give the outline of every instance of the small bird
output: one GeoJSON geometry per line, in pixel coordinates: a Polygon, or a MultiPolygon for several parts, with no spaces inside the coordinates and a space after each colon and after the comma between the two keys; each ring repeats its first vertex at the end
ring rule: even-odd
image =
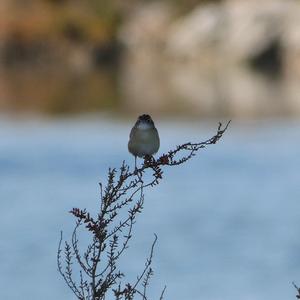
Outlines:
{"type": "Polygon", "coordinates": [[[135,156],[135,170],[136,168],[136,161],[137,157],[143,157],[147,155],[151,156],[158,151],[160,145],[160,141],[158,132],[150,115],[144,114],[139,116],[135,124],[130,133],[128,145],[128,149],[131,154],[135,156]]]}

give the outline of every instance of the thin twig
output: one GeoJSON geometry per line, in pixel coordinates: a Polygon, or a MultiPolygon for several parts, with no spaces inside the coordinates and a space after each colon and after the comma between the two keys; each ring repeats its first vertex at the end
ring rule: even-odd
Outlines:
{"type": "MultiPolygon", "coordinates": [[[[70,211],[77,221],[71,237],[71,243],[65,242],[65,251],[61,250],[63,237],[61,233],[57,254],[57,261],[58,271],[77,298],[81,300],[104,300],[113,291],[116,300],[133,300],[136,294],[143,300],[147,300],[146,291],[153,272],[151,267],[154,250],[157,239],[156,234],[144,267],[141,273],[133,284],[128,283],[121,289],[121,279],[125,276],[117,267],[117,262],[129,245],[136,219],[143,209],[144,199],[144,190],[159,184],[163,177],[163,169],[168,166],[175,166],[183,164],[192,158],[198,151],[216,143],[223,136],[229,125],[229,121],[223,128],[221,122],[214,136],[202,142],[196,143],[187,142],[162,155],[156,160],[152,157],[145,157],[142,165],[132,172],[124,160],[119,169],[109,168],[106,185],[99,184],[101,201],[98,212],[95,217],[85,209],[74,208],[70,211]],[[77,236],[79,226],[84,226],[91,235],[91,240],[82,256],[79,247],[79,240],[77,236]],[[78,277],[81,284],[77,284],[73,278],[73,266],[74,261],[79,269],[78,277]],[[151,178],[146,181],[145,175],[148,171],[153,172],[151,178]],[[64,269],[62,262],[62,256],[64,256],[64,269]],[[122,213],[127,207],[127,214],[122,213]]],[[[162,300],[166,288],[165,286],[160,296],[160,300],[162,300]]]]}

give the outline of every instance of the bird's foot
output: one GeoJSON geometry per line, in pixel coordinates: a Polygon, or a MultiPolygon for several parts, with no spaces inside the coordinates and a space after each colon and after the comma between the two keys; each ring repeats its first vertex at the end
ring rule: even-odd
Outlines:
{"type": "Polygon", "coordinates": [[[144,165],[148,166],[154,163],[155,163],[155,159],[154,156],[150,155],[145,155],[144,158],[144,165]]]}

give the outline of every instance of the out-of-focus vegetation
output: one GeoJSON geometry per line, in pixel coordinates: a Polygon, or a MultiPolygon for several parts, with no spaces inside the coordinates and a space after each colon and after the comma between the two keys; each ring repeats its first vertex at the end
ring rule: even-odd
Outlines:
{"type": "MultiPolygon", "coordinates": [[[[68,47],[74,47],[80,45],[89,47],[92,54],[93,63],[105,63],[115,61],[118,51],[118,45],[116,41],[116,35],[124,17],[133,10],[138,5],[148,1],[126,0],[128,1],[116,0],[91,0],[87,1],[73,0],[3,0],[2,4],[3,8],[0,12],[0,36],[3,41],[1,58],[2,64],[10,66],[22,64],[28,62],[33,63],[41,61],[54,63],[58,61],[61,63],[59,59],[63,55],[68,51],[68,47]]],[[[200,1],[192,0],[166,0],[180,13],[184,13],[200,3],[213,2],[219,2],[222,0],[204,0],[200,1]]]]}
{"type": "Polygon", "coordinates": [[[0,9],[0,57],[0,110],[9,111],[38,111],[52,114],[113,109],[117,104],[116,67],[120,51],[120,47],[116,39],[116,33],[122,17],[121,13],[124,8],[118,1],[98,0],[83,1],[71,0],[1,0],[0,9]]]}
{"type": "Polygon", "coordinates": [[[272,0],[265,2],[258,0],[168,0],[162,1],[138,0],[0,0],[0,110],[22,111],[26,110],[53,113],[86,112],[104,110],[163,112],[185,112],[203,116],[230,115],[245,116],[295,114],[300,114],[299,90],[296,78],[300,72],[299,56],[300,42],[299,30],[300,22],[300,7],[296,0],[272,0]]]}
{"type": "Polygon", "coordinates": [[[115,71],[108,71],[87,72],[86,74],[78,75],[74,74],[68,70],[59,69],[59,71],[52,70],[40,70],[36,67],[34,70],[24,68],[20,69],[5,70],[5,76],[2,76],[2,83],[5,88],[1,91],[5,94],[1,96],[0,107],[3,111],[21,112],[39,112],[47,114],[63,114],[70,113],[89,112],[114,109],[117,105],[118,93],[116,87],[115,71]],[[9,101],[5,101],[8,97],[9,101]]]}
{"type": "Polygon", "coordinates": [[[4,12],[1,16],[1,25],[0,36],[4,40],[2,60],[5,65],[14,65],[28,62],[32,63],[41,60],[53,63],[71,47],[81,45],[90,47],[90,51],[94,54],[94,58],[95,62],[107,62],[114,53],[116,31],[121,19],[120,11],[117,7],[116,1],[83,1],[41,0],[13,1],[9,0],[4,8],[4,12]]]}

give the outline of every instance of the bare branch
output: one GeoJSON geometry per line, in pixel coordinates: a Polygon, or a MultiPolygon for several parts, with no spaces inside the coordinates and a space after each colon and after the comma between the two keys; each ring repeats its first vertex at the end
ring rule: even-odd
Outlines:
{"type": "Polygon", "coordinates": [[[166,285],[163,290],[159,299],[159,300],[163,300],[164,294],[166,289],[166,285]]]}
{"type": "MultiPolygon", "coordinates": [[[[72,234],[70,243],[65,242],[64,252],[62,246],[63,237],[61,233],[57,254],[57,261],[58,271],[74,294],[79,300],[104,300],[113,293],[115,300],[132,300],[137,297],[147,300],[147,291],[153,272],[151,265],[155,246],[158,238],[156,234],[142,272],[133,283],[120,284],[124,275],[119,269],[118,260],[128,247],[133,234],[133,228],[138,215],[143,211],[144,197],[144,191],[159,184],[163,177],[163,169],[167,166],[175,166],[183,164],[195,156],[196,152],[218,142],[228,128],[230,121],[223,128],[221,122],[214,136],[204,142],[194,143],[189,142],[178,146],[162,155],[156,160],[151,156],[146,156],[141,166],[132,172],[124,160],[119,169],[109,168],[107,176],[107,181],[105,185],[99,184],[101,200],[98,211],[95,215],[84,209],[74,208],[69,212],[76,218],[76,224],[72,234]],[[80,251],[78,234],[77,230],[81,226],[86,229],[91,239],[85,251],[80,251]],[[148,172],[152,173],[150,179],[144,175],[148,172]],[[75,274],[79,284],[73,279],[75,274]]],[[[159,299],[162,300],[166,287],[164,287],[159,299]]]]}
{"type": "Polygon", "coordinates": [[[294,282],[292,283],[293,285],[296,289],[298,294],[296,296],[297,299],[300,299],[300,289],[294,282]]]}
{"type": "Polygon", "coordinates": [[[145,267],[141,275],[137,277],[137,281],[135,283],[133,287],[133,289],[136,289],[137,286],[144,277],[145,274],[150,267],[151,266],[154,250],[155,245],[158,239],[156,234],[154,234],[155,236],[155,238],[152,244],[150,254],[147,260],[146,259],[145,267]]]}

